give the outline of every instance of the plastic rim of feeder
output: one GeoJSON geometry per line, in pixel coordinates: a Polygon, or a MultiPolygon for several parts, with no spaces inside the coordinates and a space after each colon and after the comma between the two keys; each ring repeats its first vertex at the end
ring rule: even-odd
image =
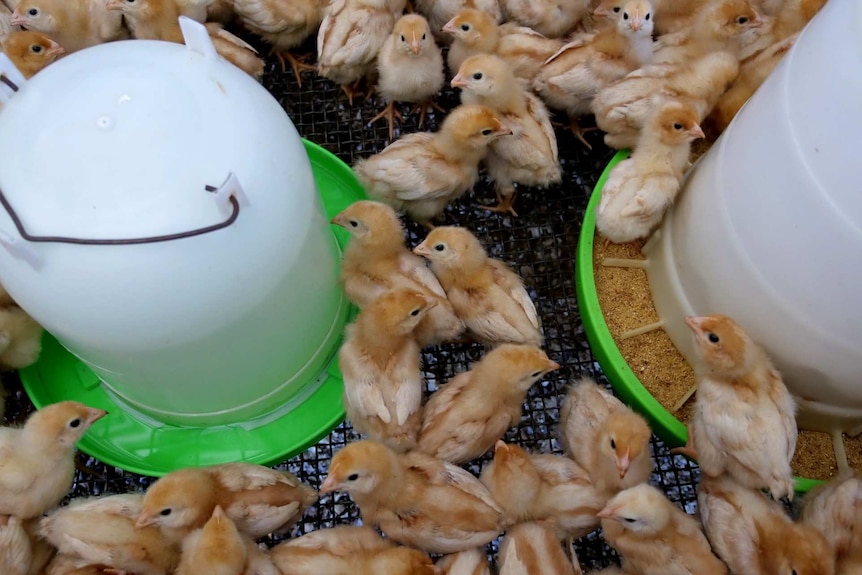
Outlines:
{"type": "MultiPolygon", "coordinates": [[[[646,417],[654,433],[671,447],[684,446],[687,440],[686,426],[676,418],[653,397],[631,369],[615,343],[603,315],[597,294],[593,266],[595,227],[595,211],[600,201],[601,191],[613,167],[629,155],[628,150],[622,150],[613,157],[598,180],[588,204],[579,237],[576,256],[576,295],[587,339],[602,369],[615,391],[625,403],[646,417]]],[[[798,493],[804,493],[823,482],[817,480],[796,477],[795,489],[798,493]]]]}
{"type": "MultiPolygon", "coordinates": [[[[20,371],[21,379],[28,394],[37,408],[63,400],[74,400],[109,411],[115,422],[110,428],[94,425],[77,445],[82,451],[106,463],[134,473],[159,476],[178,468],[241,461],[265,465],[280,463],[316,443],[343,420],[342,379],[337,360],[338,342],[329,361],[319,377],[319,385],[308,386],[313,390],[293,411],[263,424],[256,421],[247,427],[241,424],[211,427],[181,427],[153,424],[137,418],[120,408],[103,388],[95,374],[47,333],[43,340],[43,350],[38,363],[20,371]]],[[[363,189],[348,166],[331,153],[307,140],[303,140],[312,168],[314,179],[329,219],[352,203],[365,197],[363,189]]],[[[341,249],[346,245],[349,235],[344,229],[332,229],[341,249]]],[[[355,308],[351,308],[345,323],[355,315],[355,308]]]]}

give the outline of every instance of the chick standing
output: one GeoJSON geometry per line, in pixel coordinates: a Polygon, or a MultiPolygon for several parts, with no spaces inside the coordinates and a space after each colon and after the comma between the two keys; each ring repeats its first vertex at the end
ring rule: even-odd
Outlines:
{"type": "Polygon", "coordinates": [[[479,106],[459,106],[446,117],[439,132],[434,133],[422,132],[404,136],[375,155],[357,162],[353,168],[355,173],[371,197],[404,211],[413,219],[429,227],[432,219],[442,213],[448,203],[456,199],[472,187],[478,178],[478,165],[486,155],[491,141],[512,132],[491,109],[479,106]]]}
{"type": "Polygon", "coordinates": [[[517,215],[513,208],[515,192],[514,183],[532,186],[543,186],[559,183],[562,175],[556,139],[547,109],[537,97],[529,92],[518,82],[506,63],[495,55],[480,54],[467,59],[451,82],[451,86],[462,88],[461,103],[483,105],[495,110],[512,130],[514,134],[496,139],[491,145],[486,161],[489,173],[494,181],[498,200],[498,206],[486,208],[491,211],[508,212],[517,215]]]}
{"type": "Polygon", "coordinates": [[[45,33],[62,46],[69,53],[107,42],[128,38],[128,33],[123,25],[122,15],[108,10],[104,0],[80,0],[73,2],[66,0],[22,0],[17,6],[10,19],[11,25],[20,25],[30,30],[45,33]]]}
{"type": "Polygon", "coordinates": [[[486,453],[507,430],[520,422],[523,402],[530,387],[548,372],[561,367],[555,362],[551,361],[541,349],[526,345],[504,344],[491,351],[469,371],[461,373],[432,395],[425,407],[417,449],[455,464],[466,463],[486,453]]]}
{"type": "Polygon", "coordinates": [[[501,544],[498,558],[500,575],[575,575],[572,563],[565,555],[552,527],[542,522],[528,522],[519,524],[508,530],[501,544]]]}
{"type": "Polygon", "coordinates": [[[16,31],[3,38],[0,44],[2,52],[6,54],[18,70],[28,79],[55,61],[59,57],[65,53],[65,49],[43,33],[30,31],[16,31]]]}
{"type": "Polygon", "coordinates": [[[362,310],[354,323],[345,329],[345,341],[339,352],[339,364],[344,380],[343,400],[348,419],[356,430],[371,438],[385,443],[394,450],[405,451],[414,449],[421,424],[421,402],[424,385],[420,370],[420,348],[412,333],[425,315],[437,304],[437,299],[403,289],[385,294],[362,310]]]}
{"type": "Polygon", "coordinates": [[[380,443],[371,441],[360,441],[349,444],[333,457],[327,477],[321,487],[321,494],[337,491],[346,491],[358,506],[365,524],[378,526],[389,539],[433,553],[455,553],[486,544],[498,536],[503,527],[501,510],[481,483],[465,470],[418,452],[400,455],[380,443]]]}
{"type": "Polygon", "coordinates": [[[442,31],[443,26],[458,13],[467,8],[475,9],[487,13],[496,23],[504,20],[499,0],[415,0],[415,6],[417,11],[426,17],[435,35],[442,31]]]}
{"type": "Polygon", "coordinates": [[[479,240],[466,229],[457,227],[441,227],[432,230],[423,242],[415,248],[414,252],[427,258],[454,308],[469,330],[480,342],[492,346],[503,343],[522,343],[540,347],[543,341],[539,318],[535,307],[520,278],[501,261],[489,258],[479,240]]]}
{"type": "Polygon", "coordinates": [[[647,484],[641,484],[621,492],[611,499],[598,515],[602,520],[602,530],[606,541],[619,552],[623,559],[623,571],[647,575],[727,575],[727,568],[712,552],[710,546],[697,521],[668,500],[660,491],[647,484]]]}
{"type": "Polygon", "coordinates": [[[68,492],[73,483],[75,446],[92,424],[106,415],[104,410],[91,408],[77,402],[67,401],[47,406],[30,415],[23,428],[0,428],[0,515],[14,515],[23,519],[35,517],[56,506],[68,492]]]}
{"type": "Polygon", "coordinates": [[[590,379],[582,379],[570,388],[561,408],[560,417],[561,441],[568,455],[587,471],[593,482],[609,496],[617,492],[648,481],[653,467],[649,449],[650,429],[644,419],[590,379]]]}
{"type": "Polygon", "coordinates": [[[432,99],[441,89],[444,83],[443,62],[442,55],[434,40],[427,22],[423,17],[415,14],[407,14],[396,21],[392,33],[378,54],[378,66],[379,78],[377,90],[388,103],[383,112],[371,119],[370,124],[384,117],[388,119],[389,139],[393,137],[393,118],[397,113],[394,107],[395,100],[419,104],[420,111],[419,128],[423,125],[426,112],[432,99]]]}
{"type": "Polygon", "coordinates": [[[404,244],[404,229],[395,211],[387,204],[362,200],[354,203],[338,214],[331,222],[349,231],[352,238],[344,253],[340,278],[348,298],[362,309],[386,293],[397,289],[407,289],[435,299],[437,304],[424,315],[413,332],[421,347],[455,339],[464,331],[464,324],[456,315],[439,281],[428,268],[425,260],[409,251],[404,244]]]}
{"type": "Polygon", "coordinates": [[[794,485],[790,463],[795,449],[798,432],[795,417],[795,402],[763,349],[754,342],[736,322],[725,316],[717,314],[703,317],[688,317],[685,322],[692,331],[698,358],[695,367],[697,382],[697,399],[689,439],[693,442],[694,452],[683,450],[697,459],[703,473],[711,478],[727,473],[744,486],[754,489],[768,488],[776,499],[786,497],[793,499],[794,485]]]}
{"type": "Polygon", "coordinates": [[[810,491],[804,498],[800,520],[803,524],[817,529],[825,536],[836,559],[836,574],[841,575],[850,575],[862,571],[862,472],[849,470],[810,491]]]}

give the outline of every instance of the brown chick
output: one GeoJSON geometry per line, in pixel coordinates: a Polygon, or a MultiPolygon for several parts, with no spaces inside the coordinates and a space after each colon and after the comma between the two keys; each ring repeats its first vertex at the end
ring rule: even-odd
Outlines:
{"type": "Polygon", "coordinates": [[[445,40],[445,36],[440,33],[444,25],[464,9],[475,9],[488,14],[495,23],[503,22],[504,18],[499,0],[416,0],[415,5],[417,11],[426,17],[435,35],[439,35],[438,41],[445,40]]]}
{"type": "Polygon", "coordinates": [[[486,554],[483,549],[473,549],[453,554],[447,555],[442,558],[435,564],[439,571],[439,575],[492,575],[491,568],[486,554]]]}
{"type": "Polygon", "coordinates": [[[651,431],[646,421],[610,393],[598,385],[591,379],[585,377],[570,387],[560,411],[561,442],[569,456],[585,470],[598,489],[603,490],[609,496],[628,488],[648,481],[653,467],[649,446],[651,431]]]}
{"type": "Polygon", "coordinates": [[[305,63],[303,58],[297,58],[291,54],[290,50],[300,45],[308,38],[316,34],[322,22],[328,2],[324,0],[231,0],[231,5],[235,14],[245,29],[259,36],[272,45],[272,50],[281,63],[282,71],[286,71],[285,60],[289,62],[299,85],[302,85],[300,73],[304,70],[315,70],[317,67],[305,63]]]}
{"type": "Polygon", "coordinates": [[[592,148],[583,137],[583,131],[576,122],[580,116],[589,113],[592,100],[600,90],[650,61],[653,56],[653,34],[652,5],[645,0],[629,0],[623,7],[615,25],[602,28],[597,33],[577,38],[565,45],[545,62],[533,82],[533,89],[552,107],[566,111],[572,123],[572,129],[585,146],[592,148]]]}
{"type": "Polygon", "coordinates": [[[420,368],[420,348],[412,334],[420,321],[437,304],[437,300],[416,292],[397,290],[386,294],[361,310],[355,322],[345,328],[345,340],[339,352],[339,365],[343,375],[344,385],[343,401],[348,418],[355,430],[400,452],[411,450],[415,447],[422,419],[421,403],[424,386],[420,368]]]}
{"type": "Polygon", "coordinates": [[[20,25],[29,30],[41,32],[48,35],[69,53],[110,41],[128,39],[128,33],[123,25],[122,15],[108,10],[104,0],[81,0],[73,2],[66,0],[22,0],[15,9],[10,20],[11,25],[20,25]]]}
{"type": "MultiPolygon", "coordinates": [[[[641,484],[623,491],[613,497],[599,513],[604,539],[621,555],[624,572],[645,575],[727,575],[727,568],[712,552],[709,543],[697,521],[668,500],[659,490],[647,484],[641,484]]],[[[750,572],[739,572],[748,575],[754,575],[750,572]]]]}
{"type": "Polygon", "coordinates": [[[556,362],[551,361],[541,349],[527,345],[504,344],[491,351],[469,371],[459,374],[431,396],[425,407],[417,449],[454,464],[462,464],[477,458],[490,450],[509,428],[520,423],[523,403],[530,387],[547,373],[560,367],[556,362]]]}
{"type": "Polygon", "coordinates": [[[499,26],[488,13],[473,9],[465,9],[460,12],[443,27],[443,31],[453,38],[447,57],[447,63],[450,71],[456,73],[466,59],[477,54],[493,54],[504,60],[517,78],[530,82],[536,75],[545,61],[562,47],[563,40],[548,38],[528,27],[520,26],[510,22],[499,26]]]}
{"type": "Polygon", "coordinates": [[[499,260],[489,258],[479,240],[466,229],[458,227],[440,227],[431,231],[424,241],[414,249],[414,253],[424,256],[431,262],[431,268],[439,280],[456,312],[477,340],[489,346],[505,343],[521,343],[541,347],[543,340],[540,323],[536,309],[519,276],[499,260]]]}
{"type": "Polygon", "coordinates": [[[486,155],[490,145],[496,138],[513,133],[491,109],[479,106],[458,106],[446,117],[439,132],[433,133],[425,132],[410,134],[399,139],[374,156],[357,161],[352,168],[371,198],[387,203],[396,209],[407,213],[412,219],[429,227],[432,219],[441,214],[447,205],[471,188],[478,178],[478,165],[486,155]]]}
{"type": "Polygon", "coordinates": [[[493,461],[483,468],[480,479],[504,511],[507,521],[514,523],[526,521],[547,520],[552,524],[558,539],[578,538],[587,534],[599,525],[595,515],[605,504],[607,497],[594,487],[586,471],[570,459],[550,454],[530,454],[516,445],[497,441],[493,461]]]}
{"type": "Polygon", "coordinates": [[[67,401],[46,406],[29,416],[23,428],[0,428],[0,515],[14,515],[24,519],[35,517],[56,506],[71,488],[75,469],[74,463],[75,445],[93,423],[105,416],[107,412],[75,402],[67,401]]]}
{"type": "Polygon", "coordinates": [[[862,564],[862,474],[854,470],[849,470],[808,492],[804,499],[800,520],[802,524],[815,528],[823,534],[830,545],[836,560],[836,571],[838,575],[857,573],[862,564]]]}
{"type": "Polygon", "coordinates": [[[746,62],[778,43],[801,31],[807,24],[825,4],[827,0],[787,0],[782,3],[774,17],[766,19],[761,33],[751,43],[745,43],[740,53],[740,59],[746,62]]]}
{"type": "Polygon", "coordinates": [[[398,289],[407,289],[435,299],[438,303],[424,315],[413,332],[421,347],[455,339],[465,330],[464,324],[455,313],[436,277],[428,268],[424,259],[412,253],[404,244],[404,229],[396,213],[390,206],[377,202],[364,200],[353,203],[335,217],[331,222],[347,230],[352,237],[344,253],[340,279],[349,300],[362,309],[386,293],[398,289]]]}
{"type": "Polygon", "coordinates": [[[834,571],[834,559],[830,545],[818,530],[803,524],[795,523],[788,517],[781,505],[766,498],[760,491],[742,486],[727,475],[714,478],[703,475],[698,488],[698,508],[708,537],[716,554],[724,560],[734,575],[784,575],[790,573],[801,575],[832,575],[834,571]]]}
{"type": "Polygon", "coordinates": [[[397,20],[389,38],[380,49],[377,62],[379,77],[377,90],[388,103],[384,110],[368,122],[373,123],[384,117],[388,119],[389,135],[390,141],[393,136],[393,122],[396,115],[400,117],[393,106],[396,101],[416,103],[420,110],[419,128],[423,126],[426,113],[432,99],[443,88],[444,78],[442,53],[434,40],[427,22],[422,16],[415,14],[407,14],[397,20]]]}
{"type": "Polygon", "coordinates": [[[480,54],[467,59],[451,82],[451,86],[462,88],[461,98],[462,104],[474,104],[487,106],[499,114],[513,131],[512,135],[502,137],[491,143],[485,164],[494,183],[498,201],[498,206],[485,208],[491,211],[508,212],[517,217],[513,207],[516,183],[529,186],[546,186],[561,182],[562,173],[558,155],[557,141],[547,109],[538,97],[531,93],[517,80],[506,62],[494,55],[480,54]]]}
{"type": "Polygon", "coordinates": [[[36,362],[41,352],[41,345],[43,330],[39,324],[21,308],[16,305],[0,307],[0,368],[11,369],[20,369],[31,365],[36,362]]]}
{"type": "Polygon", "coordinates": [[[196,575],[205,573],[209,575],[243,575],[247,561],[247,550],[246,545],[235,525],[225,514],[220,506],[216,506],[211,517],[201,529],[190,534],[184,541],[181,561],[176,571],[176,575],[196,575]]]}
{"type": "Polygon", "coordinates": [[[586,14],[590,6],[590,0],[501,0],[503,10],[510,20],[523,26],[528,27],[549,38],[559,38],[567,35],[586,14]]]}
{"type": "Polygon", "coordinates": [[[65,52],[64,48],[43,33],[30,31],[11,32],[2,42],[2,52],[6,54],[19,71],[28,79],[52,63],[65,52]]]}
{"type": "Polygon", "coordinates": [[[4,575],[29,575],[32,563],[32,549],[29,536],[25,530],[21,519],[13,516],[0,517],[0,572],[4,575]]]}
{"type": "Polygon", "coordinates": [[[575,575],[572,563],[566,556],[556,536],[554,529],[545,522],[529,522],[516,525],[508,530],[501,544],[498,557],[500,575],[575,575]]]}
{"type": "Polygon", "coordinates": [[[703,473],[711,478],[727,473],[744,486],[754,489],[768,488],[776,499],[787,497],[792,499],[794,482],[790,465],[797,439],[794,401],[764,350],[753,341],[738,324],[728,317],[716,314],[703,317],[687,317],[686,323],[692,331],[698,358],[695,367],[697,382],[697,402],[691,426],[690,439],[693,443],[696,457],[703,473]]]}
{"type": "Polygon", "coordinates": [[[486,544],[498,536],[503,527],[502,512],[481,483],[465,470],[418,452],[399,455],[381,443],[372,441],[358,441],[350,444],[335,454],[330,464],[329,473],[320,490],[321,494],[337,491],[347,492],[359,508],[364,523],[379,527],[387,537],[394,541],[432,553],[455,553],[486,544]]]}
{"type": "Polygon", "coordinates": [[[317,499],[314,490],[303,484],[290,473],[257,465],[237,462],[200,468],[188,468],[169,473],[150,486],[145,495],[142,510],[136,522],[138,527],[156,526],[172,540],[181,539],[190,532],[203,526],[211,516],[216,506],[221,506],[240,531],[256,539],[275,531],[286,529],[301,518],[304,512],[317,499]]]}
{"type": "Polygon", "coordinates": [[[105,497],[98,497],[73,500],[67,507],[60,508],[41,520],[39,528],[39,535],[56,547],[61,554],[82,559],[77,566],[90,565],[102,565],[114,569],[142,575],[164,575],[173,571],[180,559],[178,546],[170,542],[155,528],[136,528],[135,520],[142,507],[142,496],[138,494],[124,494],[105,497]]]}

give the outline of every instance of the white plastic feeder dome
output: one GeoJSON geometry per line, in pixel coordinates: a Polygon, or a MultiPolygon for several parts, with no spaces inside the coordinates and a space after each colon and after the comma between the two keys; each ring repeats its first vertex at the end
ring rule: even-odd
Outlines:
{"type": "Polygon", "coordinates": [[[831,0],[815,17],[765,83],[747,103],[713,147],[690,172],[680,199],[667,216],[660,231],[645,248],[649,261],[647,270],[656,307],[674,344],[691,361],[694,357],[692,338],[683,321],[684,316],[722,313],[737,319],[770,353],[791,391],[803,400],[798,423],[808,429],[856,434],[862,431],[862,274],[858,265],[862,262],[862,163],[855,157],[852,141],[862,130],[862,3],[855,0],[831,0]]]}
{"type": "MultiPolygon", "coordinates": [[[[127,41],[102,45],[67,56],[26,83],[5,61],[0,118],[0,185],[6,209],[0,209],[0,280],[19,304],[97,375],[109,399],[136,416],[115,421],[113,433],[142,420],[150,427],[196,428],[193,433],[175,434],[172,449],[201,450],[200,439],[214,426],[240,424],[250,429],[287,413],[314,392],[337,347],[348,308],[338,281],[339,254],[303,142],[276,99],[246,74],[217,56],[204,27],[185,19],[181,22],[188,46],[155,41],[127,41]]],[[[145,459],[155,449],[150,438],[136,438],[120,449],[145,459]]],[[[242,438],[249,448],[228,457],[259,458],[262,447],[242,438]]],[[[179,464],[208,463],[207,454],[190,458],[174,454],[179,464]]],[[[166,471],[141,464],[130,465],[148,472],[166,471]]]]}

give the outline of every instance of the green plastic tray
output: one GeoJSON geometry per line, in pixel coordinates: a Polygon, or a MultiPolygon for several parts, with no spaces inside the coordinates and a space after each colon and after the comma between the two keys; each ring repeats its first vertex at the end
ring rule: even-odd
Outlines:
{"type": "MultiPolygon", "coordinates": [[[[46,333],[43,339],[43,349],[38,362],[20,372],[24,387],[37,408],[64,400],[74,400],[109,411],[109,415],[96,423],[79,443],[80,450],[109,464],[137,474],[160,476],[179,468],[239,461],[268,465],[279,463],[314,444],[345,418],[342,400],[342,377],[337,362],[337,350],[341,342],[333,349],[331,359],[321,375],[322,383],[304,402],[285,415],[262,424],[255,422],[225,426],[193,428],[164,425],[131,415],[118,406],[106,392],[93,372],[46,333]]],[[[305,148],[311,162],[315,181],[325,207],[327,218],[331,218],[350,204],[365,197],[363,189],[349,167],[325,149],[305,140],[305,148]]],[[[333,232],[342,250],[350,237],[345,230],[333,226],[333,232]]],[[[355,316],[356,310],[352,306],[344,322],[355,316]]]]}
{"type": "MultiPolygon", "coordinates": [[[[628,150],[622,150],[613,157],[599,179],[588,204],[578,242],[576,264],[576,292],[580,312],[589,344],[596,358],[614,389],[621,399],[646,418],[654,432],[670,447],[684,446],[688,437],[686,427],[669,412],[650,394],[631,369],[617,347],[604,318],[597,295],[593,267],[593,253],[595,230],[595,210],[599,204],[601,191],[613,167],[629,155],[628,150]]],[[[822,482],[805,478],[796,478],[796,492],[804,493],[822,482]]]]}

